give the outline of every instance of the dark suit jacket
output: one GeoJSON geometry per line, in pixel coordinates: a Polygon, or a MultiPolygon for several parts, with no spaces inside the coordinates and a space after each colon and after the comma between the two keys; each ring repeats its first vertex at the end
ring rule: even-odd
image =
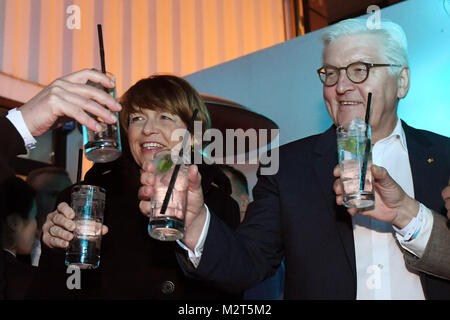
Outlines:
{"type": "Polygon", "coordinates": [[[8,119],[4,117],[0,117],[0,181],[2,182],[9,177],[13,176],[14,172],[11,166],[11,162],[14,160],[17,155],[26,153],[26,149],[24,145],[24,141],[18,132],[12,124],[8,119]]]}
{"type": "MultiPolygon", "coordinates": [[[[147,231],[148,219],[139,210],[138,189],[140,185],[140,175],[138,167],[129,154],[125,154],[119,160],[104,164],[97,164],[87,173],[84,183],[100,186],[106,189],[106,199],[104,223],[110,230],[102,239],[100,268],[94,270],[81,270],[81,289],[67,290],[66,283],[69,276],[66,271],[64,250],[50,250],[43,243],[37,278],[27,298],[40,299],[188,299],[233,299],[239,297],[222,291],[203,282],[194,280],[184,275],[176,260],[175,250],[182,250],[176,242],[164,242],[150,238],[147,231]]],[[[222,218],[235,228],[235,221],[239,222],[239,207],[227,193],[210,185],[204,187],[205,200],[209,207],[219,213],[223,213],[222,218]]],[[[205,181],[214,181],[218,186],[223,184],[214,177],[212,167],[201,171],[205,181]]],[[[66,195],[65,201],[71,203],[66,195]]]]}
{"type": "Polygon", "coordinates": [[[2,250],[0,253],[4,257],[5,261],[5,277],[6,281],[5,290],[5,300],[23,300],[25,297],[32,282],[34,274],[36,268],[30,265],[28,265],[20,261],[10,253],[2,250]]]}
{"type": "MultiPolygon", "coordinates": [[[[188,263],[185,256],[180,258],[185,270],[193,276],[209,279],[217,285],[233,290],[240,290],[250,287],[273,273],[284,255],[286,268],[285,299],[356,299],[356,267],[354,242],[351,217],[344,207],[336,205],[333,187],[334,178],[332,172],[337,163],[337,156],[335,127],[333,126],[326,132],[290,143],[281,147],[279,151],[279,172],[272,176],[260,176],[253,191],[254,202],[249,205],[243,224],[234,233],[212,216],[201,262],[196,270],[188,263]]],[[[444,204],[441,198],[441,190],[447,185],[450,174],[450,139],[428,132],[414,129],[403,123],[406,136],[416,199],[435,211],[444,213],[444,204]],[[428,163],[428,158],[433,158],[434,162],[428,163]]],[[[420,274],[425,295],[427,299],[450,298],[450,282],[425,274],[420,274]]]]}
{"type": "MultiPolygon", "coordinates": [[[[4,189],[6,180],[9,178],[14,176],[14,171],[11,166],[11,161],[19,154],[26,153],[23,139],[9,120],[4,117],[0,117],[0,249],[2,248],[1,241],[1,215],[5,210],[4,206],[6,202],[4,198],[5,194],[4,189]]],[[[0,300],[4,298],[5,282],[4,276],[5,270],[5,262],[2,254],[0,254],[0,300]]]]}

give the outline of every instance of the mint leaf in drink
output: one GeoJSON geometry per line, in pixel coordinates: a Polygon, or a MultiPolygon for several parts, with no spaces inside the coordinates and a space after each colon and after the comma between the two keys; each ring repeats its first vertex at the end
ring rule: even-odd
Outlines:
{"type": "Polygon", "coordinates": [[[341,146],[338,146],[342,149],[351,153],[355,155],[362,155],[365,153],[366,143],[365,145],[365,140],[361,139],[357,139],[357,137],[349,137],[348,140],[343,141],[341,146]]]}
{"type": "Polygon", "coordinates": [[[163,173],[166,172],[171,169],[173,163],[169,154],[169,156],[162,159],[160,161],[158,164],[157,169],[159,173],[163,173]]]}
{"type": "Polygon", "coordinates": [[[352,154],[356,154],[357,152],[357,141],[356,137],[349,137],[348,140],[345,141],[344,150],[345,150],[352,153],[352,154]]]}

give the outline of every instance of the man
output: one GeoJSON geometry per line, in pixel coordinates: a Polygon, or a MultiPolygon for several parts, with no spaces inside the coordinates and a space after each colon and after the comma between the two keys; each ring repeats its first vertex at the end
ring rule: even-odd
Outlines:
{"type": "MultiPolygon", "coordinates": [[[[253,191],[254,201],[249,205],[245,221],[236,232],[232,232],[217,220],[200,201],[188,201],[184,244],[190,249],[188,257],[180,255],[185,270],[193,276],[205,278],[230,290],[242,290],[271,275],[285,258],[286,275],[285,282],[285,299],[435,299],[450,298],[450,282],[433,276],[408,270],[404,265],[402,252],[392,233],[394,225],[401,235],[420,209],[423,215],[433,216],[429,209],[442,213],[443,207],[440,195],[450,176],[450,139],[429,132],[413,129],[398,119],[397,110],[399,100],[405,97],[409,88],[409,71],[406,47],[406,38],[400,27],[392,23],[383,22],[380,29],[367,29],[365,20],[350,19],[328,28],[324,35],[323,67],[319,70],[325,103],[334,125],[324,133],[289,143],[280,148],[279,172],[272,176],[260,176],[253,191]],[[385,168],[409,196],[423,204],[404,210],[395,210],[381,220],[367,219],[362,215],[349,216],[344,207],[338,205],[333,190],[333,170],[337,163],[336,126],[346,124],[356,117],[364,119],[369,91],[373,93],[370,122],[373,142],[373,162],[385,168]]],[[[141,208],[147,208],[152,189],[151,177],[152,165],[147,163],[141,180],[147,185],[140,189],[141,208]]],[[[193,165],[190,169],[191,199],[199,196],[199,174],[193,165]]],[[[405,237],[402,246],[409,246],[405,237]]]]}
{"type": "MultiPolygon", "coordinates": [[[[108,94],[103,91],[85,84],[89,80],[99,83],[108,88],[114,87],[114,81],[98,71],[85,69],[60,78],[56,80],[19,108],[11,110],[6,117],[0,117],[0,212],[4,212],[4,207],[6,202],[4,189],[6,188],[5,183],[14,173],[10,164],[16,155],[25,153],[27,148],[35,147],[36,143],[35,137],[40,136],[54,127],[60,126],[71,119],[75,120],[95,131],[100,129],[100,124],[93,118],[89,116],[87,112],[102,118],[106,123],[114,123],[116,119],[113,113],[121,110],[120,104],[108,94]]],[[[0,299],[4,298],[4,282],[3,275],[4,266],[3,256],[0,256],[0,299]]]]}
{"type": "Polygon", "coordinates": [[[42,227],[46,219],[47,215],[55,209],[58,194],[66,188],[72,185],[69,175],[65,169],[57,167],[44,167],[31,171],[27,177],[27,183],[36,191],[37,213],[36,219],[37,221],[37,228],[36,237],[31,254],[31,264],[34,266],[38,266],[41,250],[40,238],[42,233],[42,227]]]}

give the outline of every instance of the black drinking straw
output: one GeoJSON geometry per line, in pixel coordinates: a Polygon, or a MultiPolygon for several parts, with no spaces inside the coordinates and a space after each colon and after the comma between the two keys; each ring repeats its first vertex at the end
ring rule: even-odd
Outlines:
{"type": "Polygon", "coordinates": [[[103,37],[102,32],[102,28],[101,24],[98,24],[97,26],[98,32],[98,36],[100,53],[101,65],[101,69],[103,73],[106,73],[105,59],[104,50],[103,37]]]}
{"type": "Polygon", "coordinates": [[[365,117],[366,130],[365,133],[366,139],[366,143],[364,153],[364,157],[362,171],[362,178],[360,183],[361,191],[363,191],[365,186],[365,182],[367,167],[367,160],[371,145],[370,144],[371,142],[368,135],[370,116],[370,109],[371,105],[372,93],[370,92],[369,91],[367,101],[367,105],[365,117]]]}
{"type": "MultiPolygon", "coordinates": [[[[99,47],[100,53],[101,67],[102,73],[106,74],[106,68],[105,59],[104,48],[102,30],[102,26],[101,24],[97,24],[98,33],[99,47]]],[[[108,132],[108,136],[112,136],[112,128],[109,124],[107,127],[108,132]]],[[[109,94],[109,90],[106,88],[104,88],[104,91],[109,94]]]]}
{"type": "Polygon", "coordinates": [[[81,175],[82,167],[83,149],[81,148],[79,149],[78,158],[77,176],[76,184],[79,185],[81,184],[81,175]]]}
{"type": "Polygon", "coordinates": [[[171,177],[167,191],[161,208],[160,215],[164,215],[167,209],[168,203],[170,198],[173,191],[174,186],[180,167],[180,160],[182,159],[183,155],[183,151],[188,139],[188,137],[193,128],[195,119],[197,115],[199,110],[195,109],[188,128],[183,141],[181,150],[179,152],[179,160],[175,167],[171,177]]]}

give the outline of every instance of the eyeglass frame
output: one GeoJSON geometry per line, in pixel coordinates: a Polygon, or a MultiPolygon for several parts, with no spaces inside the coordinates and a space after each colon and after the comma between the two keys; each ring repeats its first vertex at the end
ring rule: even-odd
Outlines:
{"type": "Polygon", "coordinates": [[[392,64],[380,64],[370,63],[359,61],[357,61],[350,64],[345,67],[337,67],[329,65],[325,65],[318,69],[317,72],[320,80],[325,86],[329,87],[333,86],[337,84],[339,80],[341,72],[340,71],[345,69],[347,78],[352,82],[356,84],[358,84],[362,83],[367,80],[368,76],[369,78],[370,69],[374,67],[402,67],[402,65],[392,64]],[[349,67],[356,64],[360,64],[365,65],[367,69],[367,73],[365,78],[361,81],[354,81],[349,77],[348,70],[349,67]],[[336,69],[338,72],[338,76],[336,82],[330,85],[327,85],[323,79],[322,81],[321,75],[321,71],[326,67],[330,67],[336,69]]]}

